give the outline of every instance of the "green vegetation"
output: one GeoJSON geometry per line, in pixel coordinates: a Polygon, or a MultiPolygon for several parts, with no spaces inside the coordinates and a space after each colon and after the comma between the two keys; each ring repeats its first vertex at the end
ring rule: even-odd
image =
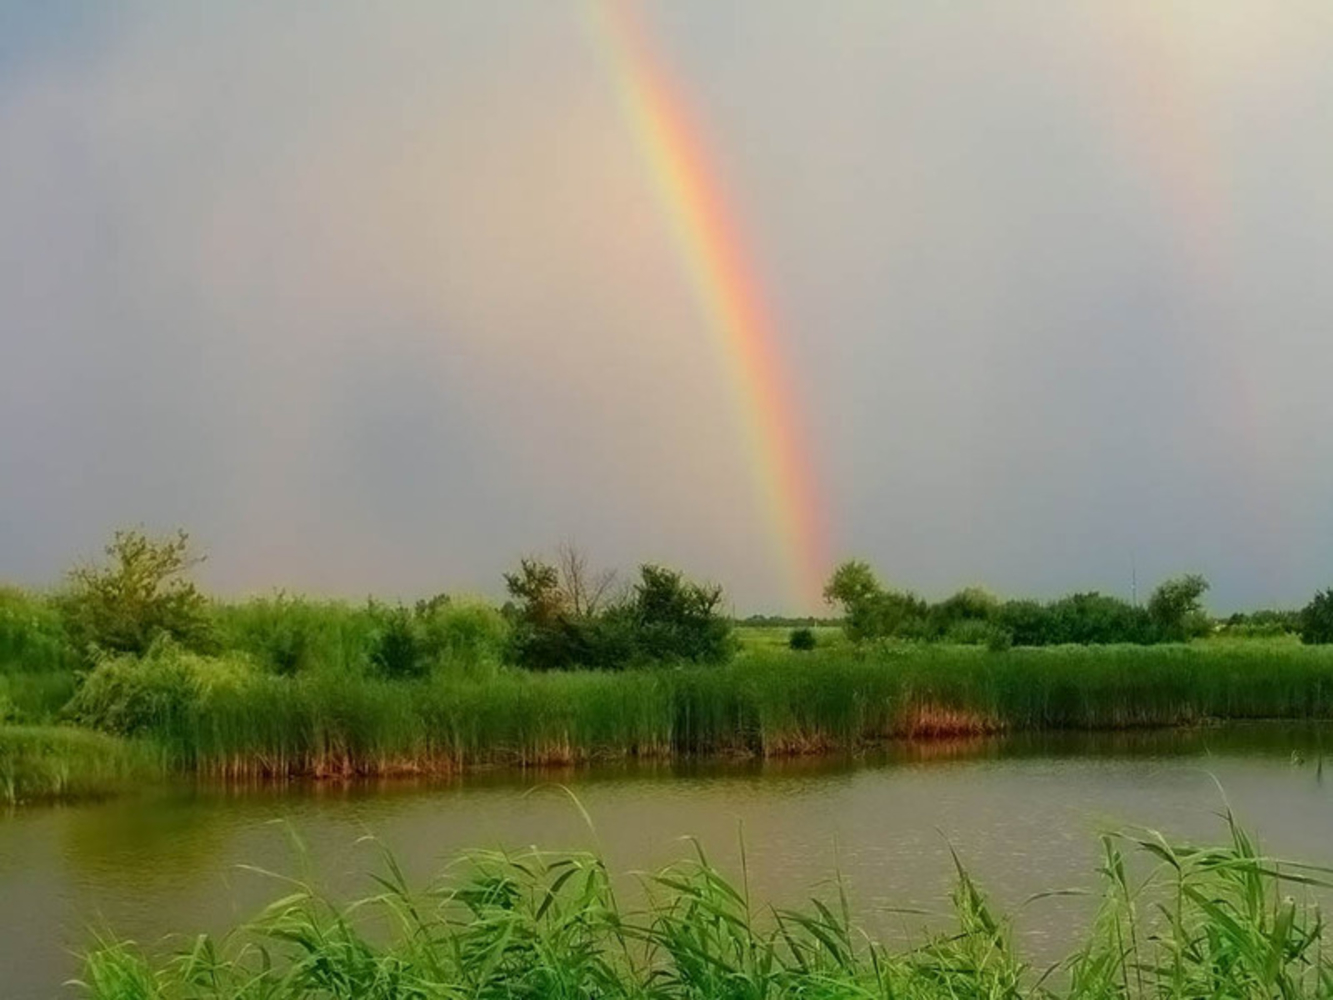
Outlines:
{"type": "Polygon", "coordinates": [[[1268,858],[1229,817],[1230,842],[1207,848],[1172,843],[1151,829],[1103,837],[1101,906],[1080,947],[1051,970],[1033,969],[1015,949],[1010,921],[996,913],[959,859],[952,901],[955,926],[908,950],[894,951],[856,929],[845,884],[800,908],[775,910],[752,900],[747,884],[730,882],[704,855],[643,878],[645,903],[628,906],[603,861],[592,855],[472,854],[423,891],[414,891],[387,853],[374,895],[346,906],[335,903],[306,881],[290,885],[255,921],[220,942],[203,935],[178,957],[155,962],[130,943],[106,940],[86,957],[81,986],[88,1000],[265,1000],[427,998],[741,1000],[1036,998],[1055,1000],[1327,997],[1333,990],[1322,918],[1307,889],[1325,884],[1330,871],[1268,858]],[[1145,880],[1132,879],[1126,848],[1158,863],[1145,880]]]}
{"type": "Polygon", "coordinates": [[[1315,595],[1311,602],[1301,611],[1299,618],[1299,634],[1303,642],[1309,644],[1333,644],[1333,587],[1315,595]]]}
{"type": "Polygon", "coordinates": [[[813,650],[819,645],[814,631],[808,627],[801,627],[791,631],[788,641],[788,645],[791,650],[798,652],[808,652],[813,650]]]}
{"type": "Polygon", "coordinates": [[[0,674],[45,674],[73,670],[77,663],[61,614],[49,601],[17,588],[0,586],[0,674]]]}
{"type": "MultiPolygon", "coordinates": [[[[476,764],[556,764],[611,758],[723,754],[771,755],[854,749],[884,739],[1056,728],[1121,728],[1249,718],[1333,718],[1333,647],[1312,644],[1333,600],[1321,594],[1303,615],[1307,645],[1285,637],[1183,641],[1213,630],[1199,603],[1207,585],[1199,576],[1166,581],[1143,609],[1098,594],[1078,594],[1048,603],[1004,601],[973,587],[935,604],[883,587],[865,563],[844,563],[831,578],[827,594],[846,611],[843,625],[737,627],[720,613],[723,592],[652,564],[641,567],[632,584],[617,591],[610,573],[593,573],[578,550],[564,546],[553,564],[530,558],[505,579],[512,599],[504,608],[440,595],[410,605],[309,600],[284,594],[232,603],[210,602],[187,578],[194,558],[184,532],[157,541],[138,532],[120,532],[108,548],[106,564],[78,567],[55,596],[0,589],[0,725],[44,726],[63,721],[138,743],[179,772],[238,777],[446,772],[476,764]]],[[[1258,612],[1220,635],[1267,635],[1286,619],[1258,612]]],[[[63,751],[54,741],[44,746],[59,769],[63,751]]]]}
{"type": "Polygon", "coordinates": [[[574,668],[619,669],[670,662],[722,663],[734,653],[731,622],[720,614],[721,588],[688,582],[677,572],[653,565],[644,565],[628,594],[608,603],[603,599],[611,577],[593,592],[588,585],[580,556],[567,556],[560,567],[525,558],[517,573],[506,574],[506,585],[514,601],[508,615],[513,624],[512,661],[528,669],[545,670],[574,668]]]}
{"type": "Polygon", "coordinates": [[[867,563],[855,559],[837,567],[825,589],[826,600],[842,608],[845,632],[854,643],[891,638],[986,646],[995,651],[1013,646],[1036,646],[1182,642],[1209,634],[1215,626],[1202,607],[1201,597],[1210,588],[1204,577],[1194,574],[1165,580],[1152,594],[1146,609],[1098,592],[1077,593],[1046,603],[1029,600],[1003,601],[981,588],[967,588],[934,605],[909,592],[885,588],[867,563]]]}
{"type": "Polygon", "coordinates": [[[151,739],[178,769],[227,777],[442,772],[477,764],[540,765],[618,758],[719,754],[781,755],[856,748],[887,739],[1062,728],[1092,729],[1189,724],[1218,719],[1333,718],[1333,647],[1310,647],[1294,642],[1212,641],[1191,645],[1071,647],[990,652],[983,648],[934,645],[814,650],[795,662],[788,651],[750,652],[725,666],[689,665],[667,670],[529,672],[499,669],[486,676],[441,670],[414,682],[316,672],[289,677],[265,671],[240,654],[209,658],[161,643],[142,658],[124,656],[104,661],[84,681],[69,710],[81,724],[123,736],[151,739]]]}
{"type": "Polygon", "coordinates": [[[207,601],[186,574],[203,559],[191,553],[188,534],[183,531],[163,540],[154,540],[140,531],[118,531],[104,551],[108,563],[79,565],[69,573],[67,589],[60,594],[58,604],[75,649],[93,659],[98,651],[142,653],[158,638],[164,635],[187,647],[202,650],[214,649],[216,641],[207,601]]]}
{"type": "Polygon", "coordinates": [[[132,744],[107,735],[66,727],[0,726],[0,803],[11,804],[34,800],[94,796],[110,794],[161,776],[163,772],[153,754],[143,745],[132,744]]]}

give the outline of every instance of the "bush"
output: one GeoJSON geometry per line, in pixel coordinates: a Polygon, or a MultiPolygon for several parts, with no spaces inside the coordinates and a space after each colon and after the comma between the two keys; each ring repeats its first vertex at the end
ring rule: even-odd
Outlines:
{"type": "Polygon", "coordinates": [[[673,662],[721,663],[730,658],[736,648],[730,619],[720,614],[721,588],[688,582],[678,572],[653,565],[641,566],[639,580],[625,599],[603,610],[580,610],[555,568],[534,560],[524,559],[518,573],[506,574],[506,584],[516,603],[507,606],[511,628],[508,657],[520,666],[540,670],[579,668],[624,669],[635,664],[673,662]]]}
{"type": "Polygon", "coordinates": [[[70,644],[59,612],[48,600],[17,588],[0,586],[0,673],[47,673],[73,669],[79,661],[70,644]]]}
{"type": "Polygon", "coordinates": [[[987,621],[976,619],[964,619],[953,624],[943,638],[947,643],[971,646],[983,646],[993,650],[1008,649],[1012,644],[1012,634],[998,625],[987,621]]]}
{"type": "Polygon", "coordinates": [[[67,588],[58,601],[76,648],[92,663],[97,651],[142,654],[163,635],[184,647],[202,652],[216,647],[216,635],[206,599],[186,576],[202,559],[191,554],[187,532],[179,531],[172,537],[154,539],[139,531],[117,531],[105,550],[107,565],[82,565],[69,572],[67,588]]]}
{"type": "Polygon", "coordinates": [[[86,677],[66,710],[69,717],[82,725],[123,736],[179,732],[192,719],[200,701],[217,689],[245,689],[257,675],[247,659],[234,655],[215,659],[188,652],[169,640],[160,640],[142,658],[126,655],[104,657],[86,677]]]}
{"type": "Polygon", "coordinates": [[[937,636],[946,634],[957,624],[965,622],[989,622],[997,617],[1001,606],[997,598],[983,588],[969,587],[930,607],[928,615],[932,633],[937,636]]]}
{"type": "Polygon", "coordinates": [[[1333,587],[1316,594],[1309,604],[1301,611],[1299,621],[1299,635],[1303,643],[1312,645],[1333,643],[1333,587]]]}
{"type": "Polygon", "coordinates": [[[1150,598],[1147,610],[1160,641],[1186,641],[1191,638],[1203,635],[1211,630],[1211,622],[1204,612],[1201,599],[1211,585],[1201,575],[1191,574],[1166,580],[1156,588],[1150,598]]]}
{"type": "Polygon", "coordinates": [[[703,663],[722,663],[734,653],[731,620],[719,613],[722,595],[721,587],[687,582],[679,572],[652,565],[643,565],[629,603],[618,610],[632,623],[636,648],[649,660],[662,661],[680,660],[703,663]]]}
{"type": "Polygon", "coordinates": [[[280,593],[270,598],[257,598],[234,604],[218,604],[214,609],[222,647],[244,652],[266,671],[285,676],[302,674],[317,670],[343,675],[364,673],[371,668],[371,655],[378,637],[378,626],[369,606],[355,606],[339,601],[315,601],[280,593]]]}
{"type": "Polygon", "coordinates": [[[1231,615],[1221,623],[1221,634],[1232,637],[1243,638],[1270,638],[1300,632],[1301,611],[1274,609],[1262,609],[1248,613],[1236,613],[1231,615]]]}
{"type": "Polygon", "coordinates": [[[1048,607],[1037,601],[1024,599],[1006,601],[997,612],[997,622],[1010,636],[1013,644],[1020,646],[1039,646],[1048,644],[1054,631],[1054,617],[1048,607]]]}
{"type": "Polygon", "coordinates": [[[845,633],[853,643],[885,638],[926,638],[930,635],[929,605],[911,593],[885,590],[866,562],[854,560],[842,564],[836,569],[824,591],[825,601],[842,606],[845,633]]]}
{"type": "Polygon", "coordinates": [[[421,624],[426,652],[434,666],[470,671],[482,665],[497,664],[503,659],[509,643],[509,623],[497,609],[481,601],[437,601],[419,602],[416,611],[421,624]]]}
{"type": "Polygon", "coordinates": [[[787,646],[794,651],[803,652],[815,650],[817,644],[816,636],[812,629],[804,627],[791,630],[787,646]]]}
{"type": "Polygon", "coordinates": [[[424,627],[414,613],[402,605],[394,606],[379,605],[371,602],[370,611],[378,629],[371,653],[371,662],[378,674],[387,679],[399,680],[420,678],[429,672],[431,664],[424,627]]]}

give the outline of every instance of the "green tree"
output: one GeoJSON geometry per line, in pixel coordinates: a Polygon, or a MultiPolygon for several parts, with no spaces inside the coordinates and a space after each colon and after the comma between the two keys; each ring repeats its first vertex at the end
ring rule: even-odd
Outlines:
{"type": "Polygon", "coordinates": [[[430,672],[431,661],[421,616],[402,605],[382,605],[372,601],[368,610],[376,625],[376,632],[370,655],[371,664],[379,675],[394,680],[417,679],[430,672]]]}
{"type": "Polygon", "coordinates": [[[1299,635],[1304,644],[1333,644],[1333,587],[1316,594],[1300,613],[1299,620],[1299,635]]]}
{"type": "Polygon", "coordinates": [[[851,560],[843,563],[836,568],[824,590],[825,601],[842,607],[844,632],[854,643],[893,636],[925,638],[930,630],[926,618],[929,609],[925,602],[909,593],[885,590],[867,563],[860,560],[851,560]]]}
{"type": "Polygon", "coordinates": [[[159,636],[167,636],[186,649],[209,652],[217,642],[207,599],[189,578],[189,572],[204,559],[191,551],[188,534],[180,529],[173,535],[156,539],[139,530],[119,530],[104,550],[106,563],[79,565],[69,572],[66,588],[58,600],[68,629],[78,648],[86,654],[101,651],[142,655],[159,636]]]}
{"type": "Polygon", "coordinates": [[[1184,641],[1208,631],[1209,623],[1200,599],[1210,586],[1207,580],[1199,574],[1189,574],[1168,579],[1158,586],[1150,597],[1147,608],[1148,614],[1161,640],[1170,641],[1184,641]]]}
{"type": "Polygon", "coordinates": [[[685,580],[679,572],[651,564],[640,566],[640,580],[634,585],[630,600],[620,613],[632,624],[635,647],[644,658],[657,661],[684,660],[717,664],[728,659],[733,651],[731,620],[720,613],[723,589],[715,585],[700,584],[685,580]]]}

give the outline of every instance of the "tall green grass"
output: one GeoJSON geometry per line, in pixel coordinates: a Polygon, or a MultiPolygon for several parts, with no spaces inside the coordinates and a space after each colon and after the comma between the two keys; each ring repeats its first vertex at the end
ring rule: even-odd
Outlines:
{"type": "Polygon", "coordinates": [[[1176,844],[1149,830],[1104,838],[1103,903],[1081,946],[1059,965],[1043,970],[1031,967],[1013,946],[1010,923],[993,909],[960,861],[953,895],[954,927],[907,951],[894,951],[860,933],[852,920],[846,885],[797,909],[773,909],[752,898],[745,882],[726,879],[703,855],[644,879],[647,903],[626,905],[602,861],[591,855],[475,854],[459,861],[436,883],[416,892],[387,853],[374,895],[348,905],[335,904],[307,882],[291,883],[257,920],[221,941],[199,936],[177,957],[157,962],[129,943],[106,940],[87,956],[81,985],[88,1000],[266,1000],[423,998],[485,1000],[769,1000],[1027,998],[1182,1000],[1189,998],[1308,998],[1333,996],[1333,973],[1326,958],[1324,923],[1305,889],[1326,879],[1330,871],[1269,858],[1231,821],[1229,843],[1207,848],[1176,844]],[[1159,862],[1145,881],[1130,878],[1126,844],[1159,862]]]}
{"type": "Polygon", "coordinates": [[[65,727],[0,726],[0,803],[10,804],[38,800],[101,796],[118,792],[134,785],[160,778],[164,772],[160,756],[147,745],[132,743],[103,734],[65,727]]]}
{"type": "Polygon", "coordinates": [[[69,643],[60,614],[44,595],[0,584],[0,674],[30,674],[69,671],[75,668],[77,658],[69,643]]]}
{"type": "Polygon", "coordinates": [[[86,725],[157,742],[179,769],[240,777],[446,771],[475,764],[538,765],[615,758],[726,754],[780,755],[855,748],[886,739],[1051,729],[1107,729],[1188,724],[1217,719],[1333,719],[1333,648],[1241,642],[1155,647],[1067,647],[991,653],[981,649],[936,646],[749,655],[725,667],[689,667],[609,673],[528,673],[500,670],[486,677],[439,671],[427,680],[409,682],[315,672],[287,678],[260,670],[246,657],[205,658],[164,647],[141,661],[128,658],[104,662],[83,683],[69,711],[86,725]]]}

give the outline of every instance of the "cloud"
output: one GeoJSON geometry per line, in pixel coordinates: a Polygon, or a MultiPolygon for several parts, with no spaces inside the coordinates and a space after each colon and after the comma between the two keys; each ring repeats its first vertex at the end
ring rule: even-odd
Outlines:
{"type": "MultiPolygon", "coordinates": [[[[232,591],[286,585],[348,594],[495,587],[516,555],[576,535],[604,562],[658,558],[725,582],[742,609],[788,601],[721,369],[616,98],[572,4],[446,5],[420,2],[373,9],[310,4],[134,5],[68,26],[31,11],[0,58],[0,300],[6,304],[0,372],[0,565],[20,579],[44,581],[122,522],[190,526],[210,550],[210,583],[232,591]]],[[[1196,567],[1214,578],[1219,604],[1296,600],[1328,580],[1333,469],[1324,375],[1333,363],[1333,293],[1321,273],[1333,247],[1333,204],[1326,192],[1330,23],[1318,4],[1177,6],[1169,19],[1108,3],[1058,10],[837,5],[814,17],[805,3],[651,5],[653,35],[703,122],[769,293],[808,409],[839,549],[873,559],[895,580],[937,592],[979,579],[1007,591],[1126,586],[1131,552],[1143,578],[1196,567]]]]}

